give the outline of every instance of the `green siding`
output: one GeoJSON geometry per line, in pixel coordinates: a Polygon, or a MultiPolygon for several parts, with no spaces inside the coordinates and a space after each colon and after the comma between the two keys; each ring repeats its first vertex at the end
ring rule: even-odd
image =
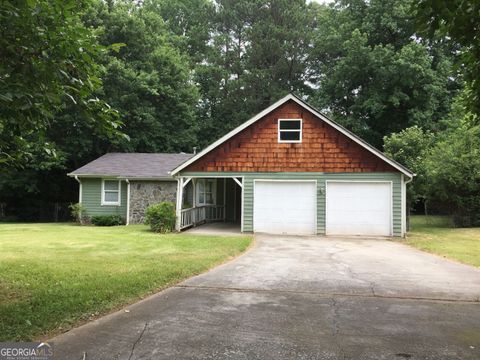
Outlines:
{"type": "Polygon", "coordinates": [[[105,205],[101,205],[101,197],[102,179],[96,178],[81,178],[80,180],[82,184],[82,203],[85,208],[85,212],[87,216],[104,215],[119,215],[126,219],[127,207],[127,185],[125,181],[121,181],[120,188],[120,206],[105,205]]]}
{"type": "Polygon", "coordinates": [[[401,218],[402,214],[401,207],[401,173],[297,173],[221,173],[217,172],[213,173],[189,172],[184,172],[180,176],[203,176],[207,177],[218,176],[227,176],[244,177],[244,193],[243,212],[244,216],[243,227],[243,231],[248,232],[253,231],[253,206],[254,196],[253,185],[255,179],[290,180],[317,180],[317,234],[325,234],[325,185],[327,180],[372,181],[392,181],[392,193],[393,234],[393,236],[401,236],[401,218]]]}

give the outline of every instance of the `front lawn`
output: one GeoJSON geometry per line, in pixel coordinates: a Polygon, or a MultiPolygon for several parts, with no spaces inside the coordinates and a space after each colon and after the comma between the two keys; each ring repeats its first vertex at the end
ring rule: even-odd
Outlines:
{"type": "Polygon", "coordinates": [[[147,227],[138,225],[113,227],[82,227],[71,224],[0,224],[0,341],[13,340],[28,340],[63,331],[126,304],[134,302],[144,296],[176,283],[183,279],[202,272],[244,251],[250,244],[252,238],[247,236],[229,237],[180,234],[159,235],[150,232],[147,227]]]}
{"type": "Polygon", "coordinates": [[[411,230],[408,234],[406,242],[411,245],[419,249],[459,261],[463,263],[475,266],[480,267],[480,228],[453,228],[450,219],[446,217],[434,216],[411,216],[411,230]]]}

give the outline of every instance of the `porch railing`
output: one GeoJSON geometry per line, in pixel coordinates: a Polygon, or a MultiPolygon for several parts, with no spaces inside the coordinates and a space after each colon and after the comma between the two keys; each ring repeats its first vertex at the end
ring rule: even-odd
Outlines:
{"type": "Polygon", "coordinates": [[[206,205],[202,206],[184,209],[181,210],[181,215],[180,230],[191,226],[195,226],[209,221],[217,221],[224,220],[225,210],[225,206],[213,205],[206,205]]]}

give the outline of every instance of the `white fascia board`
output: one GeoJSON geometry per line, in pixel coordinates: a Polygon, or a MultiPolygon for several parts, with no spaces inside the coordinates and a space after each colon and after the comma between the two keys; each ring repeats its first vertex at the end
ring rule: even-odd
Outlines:
{"type": "Polygon", "coordinates": [[[395,161],[386,156],[386,155],[351,132],[342,126],[331,120],[313,108],[309,105],[298,98],[292,95],[292,100],[294,101],[308,110],[334,128],[355,142],[392,166],[410,178],[412,178],[416,175],[395,161]]]}
{"type": "Polygon", "coordinates": [[[171,176],[159,177],[140,177],[124,176],[104,174],[77,174],[69,173],[66,175],[70,177],[87,178],[100,178],[117,179],[124,180],[128,179],[134,181],[138,180],[139,181],[173,181],[177,180],[175,178],[171,176]]]}
{"type": "Polygon", "coordinates": [[[133,181],[176,181],[176,179],[175,178],[171,176],[165,177],[135,177],[127,176],[129,177],[122,176],[118,176],[118,178],[123,180],[128,178],[128,180],[133,181]]]}
{"type": "Polygon", "coordinates": [[[252,118],[231,131],[198,153],[194,156],[171,171],[171,175],[174,175],[200,158],[238,133],[251,125],[261,118],[266,115],[292,98],[292,94],[290,94],[279,100],[264,110],[256,115],[252,118]]]}
{"type": "Polygon", "coordinates": [[[213,143],[193,157],[186,161],[170,172],[172,176],[202,157],[206,154],[226,141],[235,135],[248,127],[272,111],[286,102],[291,100],[306,109],[325,122],[352,140],[402,173],[411,178],[416,175],[395,161],[389,158],[379,150],[375,148],[342,126],[331,120],[306,103],[302,100],[292,94],[288,94],[288,95],[279,100],[252,118],[231,131],[213,143]]]}

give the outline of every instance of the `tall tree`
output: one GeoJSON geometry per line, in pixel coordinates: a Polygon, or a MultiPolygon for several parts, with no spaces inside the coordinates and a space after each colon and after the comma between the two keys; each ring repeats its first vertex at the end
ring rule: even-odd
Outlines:
{"type": "Polygon", "coordinates": [[[84,10],[82,18],[84,28],[97,35],[102,49],[116,43],[118,52],[101,51],[91,55],[99,76],[104,80],[101,87],[96,86],[94,96],[108,101],[115,108],[124,124],[122,131],[130,137],[110,138],[96,121],[84,121],[84,115],[73,102],[63,102],[49,120],[39,146],[30,145],[31,160],[24,164],[22,169],[10,169],[0,177],[0,203],[7,203],[7,213],[29,220],[52,220],[60,203],[65,209],[68,202],[75,202],[78,195],[77,182],[66,177],[66,173],[108,151],[189,151],[196,144],[195,135],[194,109],[198,98],[196,89],[190,78],[189,60],[173,45],[178,38],[167,31],[160,16],[156,12],[145,9],[129,2],[116,1],[109,3],[100,2],[84,10]],[[56,148],[56,157],[48,156],[43,150],[45,141],[56,148]]]}
{"type": "Polygon", "coordinates": [[[471,1],[457,0],[420,0],[414,2],[414,8],[416,12],[418,22],[417,23],[420,32],[427,35],[431,38],[435,38],[436,33],[448,38],[455,43],[459,44],[461,47],[457,54],[457,60],[464,74],[469,88],[467,102],[471,111],[480,116],[480,24],[479,20],[480,16],[480,1],[476,0],[471,1]]]}
{"type": "Polygon", "coordinates": [[[188,54],[192,67],[201,62],[205,59],[211,34],[212,18],[215,13],[214,3],[209,0],[178,0],[174,1],[168,0],[148,0],[144,2],[144,7],[159,14],[163,19],[166,27],[170,32],[176,35],[175,43],[175,47],[184,53],[188,54]]]}
{"type": "Polygon", "coordinates": [[[315,85],[319,88],[312,100],[320,107],[331,112],[336,119],[377,146],[381,147],[383,136],[399,131],[407,127],[417,125],[427,129],[435,129],[436,123],[448,113],[450,100],[452,93],[456,86],[456,80],[451,81],[451,58],[442,46],[430,47],[423,43],[415,36],[414,19],[411,14],[412,1],[408,0],[340,0],[329,6],[318,6],[318,26],[315,36],[314,56],[315,60],[314,70],[317,76],[315,85]]]}
{"type": "Polygon", "coordinates": [[[55,157],[55,145],[47,140],[45,134],[56,114],[69,103],[75,105],[75,111],[82,115],[81,120],[90,123],[103,133],[115,134],[119,125],[115,117],[115,112],[95,96],[95,91],[101,86],[100,69],[95,60],[106,49],[98,44],[95,32],[82,23],[80,16],[90,4],[90,1],[60,0],[42,0],[32,1],[22,0],[20,1],[1,1],[0,6],[0,46],[2,53],[0,64],[0,162],[12,166],[23,166],[34,157],[36,152],[46,152],[38,155],[37,159],[43,159],[44,155],[55,157]]]}
{"type": "Polygon", "coordinates": [[[103,61],[105,68],[103,95],[108,102],[120,112],[124,127],[124,132],[130,137],[130,141],[125,141],[112,144],[111,150],[145,152],[159,152],[190,151],[196,143],[195,107],[198,100],[198,92],[191,80],[191,76],[188,56],[174,46],[178,43],[177,37],[168,31],[160,14],[150,7],[140,6],[128,1],[116,1],[110,7],[100,3],[94,19],[101,26],[103,33],[100,38],[101,44],[120,43],[125,44],[118,53],[105,57],[103,61]]]}
{"type": "Polygon", "coordinates": [[[291,91],[301,94],[308,92],[308,56],[311,43],[311,35],[315,22],[309,5],[303,0],[288,1],[284,0],[247,0],[243,1],[219,0],[214,3],[215,13],[211,20],[211,38],[205,59],[195,67],[195,78],[201,92],[200,112],[201,138],[204,145],[236,126],[280,97],[291,91]]]}

